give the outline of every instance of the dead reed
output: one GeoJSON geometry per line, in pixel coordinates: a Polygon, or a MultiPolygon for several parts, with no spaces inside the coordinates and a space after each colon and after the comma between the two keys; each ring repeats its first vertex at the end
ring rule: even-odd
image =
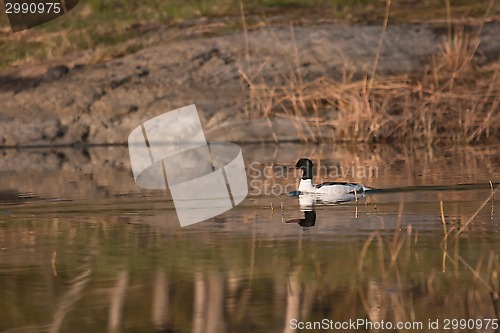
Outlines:
{"type": "MultiPolygon", "coordinates": [[[[448,36],[443,40],[440,52],[433,57],[431,64],[419,73],[385,77],[375,76],[380,47],[374,61],[372,75],[357,79],[348,73],[344,74],[342,80],[338,81],[323,77],[308,81],[303,78],[297,59],[299,55],[293,51],[289,72],[274,83],[259,78],[260,68],[253,75],[241,73],[249,88],[249,100],[247,114],[258,114],[262,117],[286,117],[295,120],[298,134],[305,141],[349,141],[372,142],[410,141],[428,144],[443,143],[473,143],[500,139],[500,60],[484,65],[476,52],[480,42],[479,36],[482,27],[472,37],[459,27],[452,28],[450,23],[448,36]],[[326,137],[321,134],[332,133],[326,137]]],[[[387,16],[389,12],[390,1],[387,1],[387,16]]]]}

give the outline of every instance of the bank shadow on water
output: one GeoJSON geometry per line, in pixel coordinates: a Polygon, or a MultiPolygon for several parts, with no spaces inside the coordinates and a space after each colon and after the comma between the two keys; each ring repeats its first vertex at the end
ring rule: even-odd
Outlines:
{"type": "MultiPolygon", "coordinates": [[[[317,145],[284,144],[280,145],[242,145],[250,193],[246,200],[234,209],[192,228],[191,232],[217,231],[252,232],[253,220],[258,233],[276,235],[284,232],[293,237],[295,231],[282,228],[281,221],[300,217],[299,202],[287,196],[289,189],[296,189],[300,175],[289,171],[288,166],[294,164],[297,159],[304,156],[313,159],[316,166],[315,182],[336,180],[356,182],[378,189],[357,204],[347,203],[338,207],[322,207],[317,211],[319,224],[313,234],[354,234],[365,235],[373,230],[397,225],[397,213],[402,202],[407,216],[403,223],[435,232],[441,226],[435,223],[440,214],[439,202],[444,200],[444,209],[450,222],[458,224],[467,220],[490,194],[490,186],[497,186],[496,180],[500,179],[498,149],[487,147],[453,147],[432,150],[385,146],[317,145]],[[351,223],[355,221],[364,221],[363,225],[351,223]]],[[[135,184],[126,147],[95,147],[87,149],[39,149],[3,150],[0,162],[0,217],[14,216],[36,218],[74,218],[93,220],[103,217],[121,218],[125,223],[149,224],[180,232],[174,204],[168,190],[143,190],[135,184]]],[[[480,215],[484,229],[496,228],[494,224],[487,224],[488,212],[484,209],[480,215]]],[[[494,202],[490,209],[494,213],[494,202]]]]}
{"type": "MultiPolygon", "coordinates": [[[[450,186],[460,184],[477,184],[478,188],[491,182],[497,183],[499,178],[500,152],[498,148],[490,147],[457,147],[434,149],[411,149],[406,147],[376,146],[280,144],[282,145],[242,145],[242,153],[245,160],[249,185],[254,194],[281,195],[285,191],[273,193],[265,190],[285,183],[291,191],[296,183],[297,175],[292,173],[283,173],[281,166],[294,164],[298,158],[307,157],[313,159],[318,170],[316,174],[317,182],[332,180],[344,180],[361,183],[378,189],[401,188],[397,191],[425,190],[413,186],[436,186],[435,190],[443,190],[450,186]]],[[[3,201],[8,201],[9,195],[32,200],[44,199],[49,200],[89,200],[105,198],[148,195],[152,193],[141,189],[135,184],[132,174],[127,147],[115,146],[83,149],[74,148],[14,149],[0,150],[0,173],[1,177],[0,190],[4,195],[3,201]]]]}
{"type": "MultiPolygon", "coordinates": [[[[374,226],[371,216],[375,215],[379,218],[396,211],[402,201],[407,202],[405,207],[414,218],[407,223],[416,223],[420,219],[419,226],[434,225],[435,213],[439,214],[438,200],[444,200],[446,212],[452,221],[466,220],[468,215],[473,213],[482,198],[489,196],[489,180],[500,179],[498,149],[487,147],[455,147],[430,150],[385,146],[319,145],[284,144],[280,145],[242,145],[250,193],[246,200],[236,208],[194,228],[198,230],[204,227],[214,230],[250,231],[249,222],[259,221],[257,229],[263,234],[270,231],[281,232],[280,213],[286,219],[297,218],[297,201],[287,197],[288,190],[297,188],[299,175],[292,172],[285,172],[299,157],[308,157],[314,160],[317,170],[315,177],[316,182],[336,180],[356,182],[381,190],[380,194],[369,196],[356,207],[350,204],[327,211],[322,209],[318,213],[322,221],[324,215],[331,226],[331,230],[318,229],[321,233],[341,232],[336,227],[344,226],[344,231],[360,232],[351,225],[353,215],[367,221],[370,226],[364,233],[374,226]],[[276,224],[265,224],[274,220],[276,224]],[[239,221],[245,223],[225,223],[239,221]]],[[[168,190],[143,190],[136,185],[133,178],[127,148],[116,146],[84,149],[16,149],[3,150],[0,165],[1,182],[0,187],[0,216],[28,216],[38,218],[76,217],[93,219],[103,216],[118,216],[129,223],[150,224],[178,230],[177,216],[168,190]]]]}

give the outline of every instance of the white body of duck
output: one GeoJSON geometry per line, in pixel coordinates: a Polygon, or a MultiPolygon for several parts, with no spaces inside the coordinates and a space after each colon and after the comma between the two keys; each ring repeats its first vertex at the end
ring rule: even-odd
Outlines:
{"type": "Polygon", "coordinates": [[[316,185],[312,184],[312,179],[301,179],[299,186],[298,191],[302,193],[317,194],[342,195],[349,194],[361,194],[372,189],[363,185],[351,183],[337,182],[329,182],[316,185]]]}

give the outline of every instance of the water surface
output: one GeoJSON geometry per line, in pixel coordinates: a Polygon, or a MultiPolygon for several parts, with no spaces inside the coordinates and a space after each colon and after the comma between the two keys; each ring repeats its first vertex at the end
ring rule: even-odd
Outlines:
{"type": "MultiPolygon", "coordinates": [[[[294,332],[292,321],[319,321],[325,318],[337,322],[364,319],[374,322],[421,322],[425,332],[429,321],[457,318],[478,319],[485,325],[488,318],[498,318],[499,305],[500,235],[499,200],[489,200],[493,189],[500,180],[500,149],[480,147],[455,147],[435,150],[383,147],[287,145],[243,145],[251,193],[241,205],[211,220],[181,229],[168,191],[143,191],[134,184],[126,147],[100,147],[84,149],[29,149],[0,151],[0,264],[0,332],[294,332]],[[302,156],[312,157],[320,169],[317,180],[348,180],[387,190],[339,205],[319,205],[315,207],[316,219],[314,227],[304,228],[286,221],[305,217],[296,197],[287,196],[285,191],[298,183],[297,175],[277,172],[302,156]],[[330,179],[336,173],[344,179],[330,179]]],[[[369,327],[358,327],[357,331],[370,331],[369,327]]],[[[482,332],[496,331],[490,327],[482,332]]]]}

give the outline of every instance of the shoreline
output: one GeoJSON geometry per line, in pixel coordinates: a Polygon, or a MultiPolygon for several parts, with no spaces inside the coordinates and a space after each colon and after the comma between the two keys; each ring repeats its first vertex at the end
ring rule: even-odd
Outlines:
{"type": "MultiPolygon", "coordinates": [[[[214,141],[253,142],[382,141],[401,140],[400,136],[374,139],[353,133],[343,133],[344,128],[337,122],[343,111],[336,104],[344,98],[350,101],[356,98],[375,101],[394,88],[394,94],[413,89],[420,76],[442,55],[447,32],[424,25],[396,25],[388,27],[381,50],[377,49],[383,27],[323,23],[315,26],[278,27],[270,26],[248,32],[248,38],[242,31],[215,37],[198,37],[166,42],[122,57],[91,65],[63,63],[54,64],[44,73],[34,78],[10,77],[0,76],[0,98],[4,101],[0,121],[0,146],[104,144],[124,144],[131,130],[144,121],[162,113],[190,104],[196,104],[208,139],[214,141]],[[363,95],[378,50],[380,51],[374,86],[369,97],[363,95]],[[294,109],[290,107],[294,102],[284,92],[295,88],[307,107],[294,109]],[[325,99],[332,99],[313,112],[310,105],[325,99]],[[347,97],[337,95],[352,88],[347,97]]],[[[470,70],[460,72],[464,82],[482,75],[485,68],[499,65],[495,60],[500,52],[500,23],[487,23],[483,28],[478,49],[470,60],[470,70]]],[[[458,57],[466,56],[477,42],[473,37],[479,26],[449,42],[458,57]]],[[[361,122],[353,125],[364,127],[372,125],[361,122]]],[[[394,119],[391,109],[382,110],[394,119]]],[[[493,133],[491,137],[498,140],[500,133],[493,133]]],[[[446,72],[446,79],[455,74],[446,72]]],[[[359,109],[360,115],[367,110],[359,109]]],[[[352,113],[349,108],[344,115],[352,113]]]]}

